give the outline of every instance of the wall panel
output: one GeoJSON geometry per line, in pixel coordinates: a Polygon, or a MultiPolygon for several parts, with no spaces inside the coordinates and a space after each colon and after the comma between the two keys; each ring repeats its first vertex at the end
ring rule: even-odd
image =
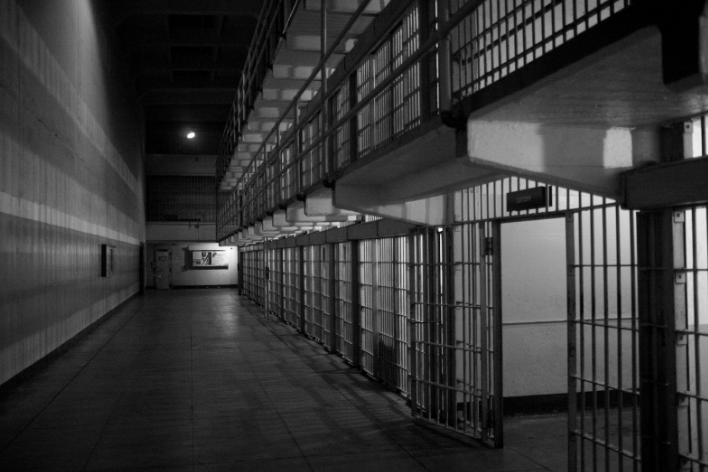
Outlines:
{"type": "Polygon", "coordinates": [[[144,241],[143,148],[142,116],[130,87],[117,72],[123,65],[113,53],[94,2],[48,2],[35,0],[5,1],[0,5],[0,207],[0,384],[6,381],[46,355],[139,291],[139,244],[144,241]],[[113,277],[101,277],[101,244],[113,245],[116,249],[116,270],[113,277]]]}

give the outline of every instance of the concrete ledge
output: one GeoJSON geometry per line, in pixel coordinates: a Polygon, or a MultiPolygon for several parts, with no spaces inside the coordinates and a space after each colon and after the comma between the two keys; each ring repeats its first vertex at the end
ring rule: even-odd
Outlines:
{"type": "Polygon", "coordinates": [[[650,166],[626,172],[621,175],[621,183],[624,208],[642,210],[655,209],[682,205],[708,203],[708,186],[705,181],[708,174],[708,158],[704,158],[688,159],[671,163],[650,166]]]}

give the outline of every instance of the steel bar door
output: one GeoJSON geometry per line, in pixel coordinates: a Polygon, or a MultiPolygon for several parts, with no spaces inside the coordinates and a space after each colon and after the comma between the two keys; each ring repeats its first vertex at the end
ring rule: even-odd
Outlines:
{"type": "Polygon", "coordinates": [[[622,209],[617,205],[599,201],[590,207],[576,212],[569,212],[566,218],[566,243],[568,311],[568,471],[638,471],[640,467],[639,446],[640,431],[639,402],[639,327],[636,302],[637,270],[635,243],[635,216],[633,212],[622,209]]]}
{"type": "Polygon", "coordinates": [[[482,222],[415,230],[410,237],[410,290],[411,402],[413,415],[495,446],[501,446],[500,425],[495,423],[495,413],[498,409],[497,377],[495,368],[502,350],[495,347],[499,339],[500,324],[493,309],[495,261],[492,248],[492,222],[482,222]]]}

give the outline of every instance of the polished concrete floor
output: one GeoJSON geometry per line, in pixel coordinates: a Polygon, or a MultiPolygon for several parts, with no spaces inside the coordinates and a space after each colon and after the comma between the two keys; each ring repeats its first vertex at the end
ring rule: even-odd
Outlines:
{"type": "Polygon", "coordinates": [[[327,354],[321,346],[297,334],[292,327],[262,317],[262,310],[237,296],[233,290],[182,290],[150,293],[134,299],[55,360],[0,396],[0,471],[154,470],[323,471],[527,471],[566,470],[564,421],[551,417],[518,419],[505,425],[508,447],[497,451],[444,433],[412,420],[404,400],[349,368],[339,357],[327,354]]]}

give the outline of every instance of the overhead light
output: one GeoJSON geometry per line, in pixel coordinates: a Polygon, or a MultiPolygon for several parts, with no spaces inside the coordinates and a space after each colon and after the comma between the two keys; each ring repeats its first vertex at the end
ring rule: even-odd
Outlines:
{"type": "Polygon", "coordinates": [[[191,131],[189,131],[186,136],[188,139],[192,139],[195,138],[196,135],[195,132],[191,131]]]}

